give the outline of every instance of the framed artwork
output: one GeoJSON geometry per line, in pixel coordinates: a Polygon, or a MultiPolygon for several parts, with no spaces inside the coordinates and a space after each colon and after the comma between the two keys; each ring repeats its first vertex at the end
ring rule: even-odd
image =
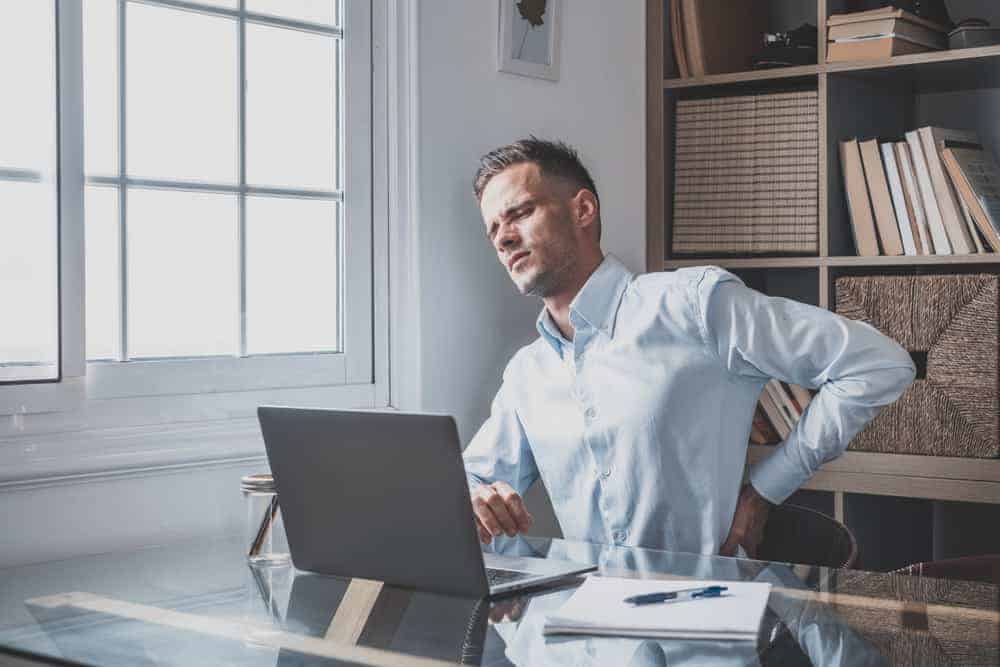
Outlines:
{"type": "Polygon", "coordinates": [[[500,0],[499,20],[498,69],[505,72],[557,81],[559,76],[558,42],[559,36],[559,0],[500,0]]]}

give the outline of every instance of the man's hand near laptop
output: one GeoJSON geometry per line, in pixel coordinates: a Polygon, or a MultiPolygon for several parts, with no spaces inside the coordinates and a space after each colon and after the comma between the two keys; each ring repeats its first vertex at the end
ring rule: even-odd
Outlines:
{"type": "Polygon", "coordinates": [[[482,484],[471,490],[470,495],[479,537],[483,544],[488,544],[493,538],[502,534],[513,537],[517,534],[526,532],[533,523],[533,518],[527,510],[522,497],[506,482],[498,481],[491,484],[482,484]]]}

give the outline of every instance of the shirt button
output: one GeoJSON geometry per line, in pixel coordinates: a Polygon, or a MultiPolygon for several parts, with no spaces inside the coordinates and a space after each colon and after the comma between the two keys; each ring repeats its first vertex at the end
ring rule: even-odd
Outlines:
{"type": "Polygon", "coordinates": [[[606,479],[610,477],[612,473],[611,468],[609,467],[607,468],[606,468],[600,473],[602,477],[606,479]]]}
{"type": "Polygon", "coordinates": [[[626,531],[616,531],[613,535],[614,540],[618,545],[624,542],[626,538],[626,531]]]}
{"type": "Polygon", "coordinates": [[[596,408],[590,407],[585,410],[584,414],[587,419],[591,421],[595,420],[597,415],[596,408]]]}

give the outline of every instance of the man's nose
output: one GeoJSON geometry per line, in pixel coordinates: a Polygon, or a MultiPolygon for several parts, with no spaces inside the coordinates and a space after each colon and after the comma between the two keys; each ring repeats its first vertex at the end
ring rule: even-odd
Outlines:
{"type": "Polygon", "coordinates": [[[516,231],[511,227],[507,227],[501,231],[497,238],[497,250],[502,252],[516,246],[518,242],[518,237],[516,231]]]}

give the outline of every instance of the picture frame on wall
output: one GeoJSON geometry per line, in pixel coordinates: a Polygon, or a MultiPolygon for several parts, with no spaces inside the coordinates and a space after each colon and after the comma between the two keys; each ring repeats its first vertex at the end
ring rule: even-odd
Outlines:
{"type": "Polygon", "coordinates": [[[504,72],[554,81],[559,79],[559,42],[560,0],[499,0],[500,6],[499,14],[498,69],[504,72]]]}

